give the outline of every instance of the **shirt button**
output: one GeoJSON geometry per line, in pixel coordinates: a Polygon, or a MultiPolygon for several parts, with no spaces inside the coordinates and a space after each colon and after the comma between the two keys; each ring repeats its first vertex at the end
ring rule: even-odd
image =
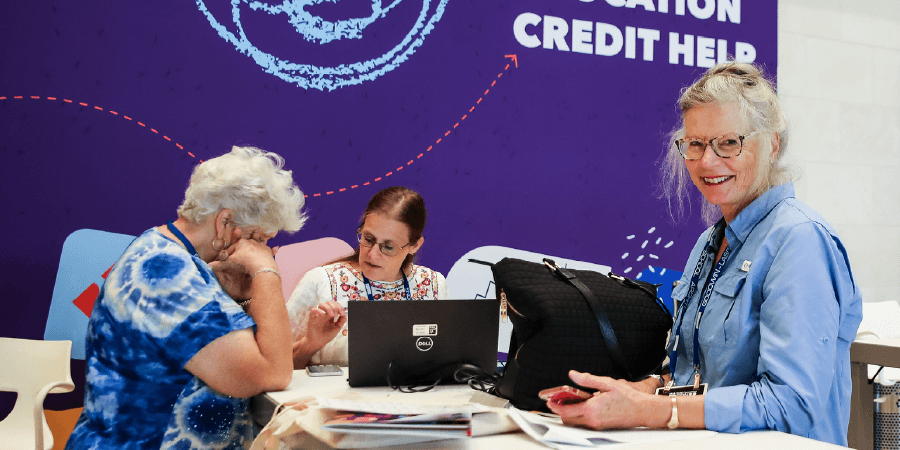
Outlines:
{"type": "Polygon", "coordinates": [[[829,342],[829,338],[828,337],[824,337],[823,339],[822,337],[822,342],[826,344],[829,342]]]}

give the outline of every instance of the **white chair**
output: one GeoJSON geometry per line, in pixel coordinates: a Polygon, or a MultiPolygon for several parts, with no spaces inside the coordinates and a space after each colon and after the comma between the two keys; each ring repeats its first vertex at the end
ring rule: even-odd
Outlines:
{"type": "Polygon", "coordinates": [[[46,394],[71,392],[74,388],[70,370],[72,341],[54,341],[0,338],[0,390],[19,393],[13,411],[0,424],[0,449],[25,449],[48,450],[53,448],[53,438],[44,416],[43,405],[46,394]]]}

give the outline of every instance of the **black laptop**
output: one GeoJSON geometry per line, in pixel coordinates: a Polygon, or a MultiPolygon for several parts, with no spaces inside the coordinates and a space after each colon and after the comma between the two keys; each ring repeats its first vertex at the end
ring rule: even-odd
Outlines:
{"type": "Polygon", "coordinates": [[[348,302],[348,331],[349,385],[353,387],[368,386],[396,386],[428,384],[439,378],[444,382],[452,382],[453,371],[461,364],[472,364],[491,374],[496,372],[499,325],[499,301],[494,299],[470,300],[357,301],[348,302]]]}

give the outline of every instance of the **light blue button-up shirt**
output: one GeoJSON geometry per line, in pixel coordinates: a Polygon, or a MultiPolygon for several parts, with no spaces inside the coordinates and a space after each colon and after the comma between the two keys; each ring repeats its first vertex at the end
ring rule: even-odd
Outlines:
{"type": "MultiPolygon", "coordinates": [[[[723,229],[732,251],[701,320],[699,335],[701,382],[708,383],[710,389],[705,397],[705,420],[707,429],[733,433],[757,429],[772,429],[846,446],[851,394],[849,348],[854,338],[862,316],[862,298],[851,273],[847,253],[832,227],[817,213],[794,198],[793,185],[789,183],[771,188],[745,208],[723,229]]],[[[678,345],[675,384],[684,385],[693,382],[693,337],[699,299],[713,265],[720,238],[707,239],[717,229],[713,226],[701,236],[691,253],[680,283],[673,291],[673,296],[681,305],[674,327],[681,327],[681,337],[678,345]],[[685,300],[691,276],[703,251],[712,253],[702,268],[699,285],[692,297],[685,300]]],[[[668,345],[670,353],[674,344],[673,338],[668,345]]]]}

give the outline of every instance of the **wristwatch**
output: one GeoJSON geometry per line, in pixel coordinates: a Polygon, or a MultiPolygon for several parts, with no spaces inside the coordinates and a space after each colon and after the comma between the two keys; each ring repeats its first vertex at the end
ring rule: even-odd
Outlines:
{"type": "Polygon", "coordinates": [[[665,386],[665,382],[662,376],[656,374],[652,374],[648,377],[656,379],[659,384],[659,387],[663,387],[665,386]]]}
{"type": "Polygon", "coordinates": [[[667,427],[670,429],[674,429],[678,428],[679,424],[678,416],[677,403],[677,397],[673,396],[670,397],[672,405],[672,409],[670,421],[668,422],[667,427]]]}

